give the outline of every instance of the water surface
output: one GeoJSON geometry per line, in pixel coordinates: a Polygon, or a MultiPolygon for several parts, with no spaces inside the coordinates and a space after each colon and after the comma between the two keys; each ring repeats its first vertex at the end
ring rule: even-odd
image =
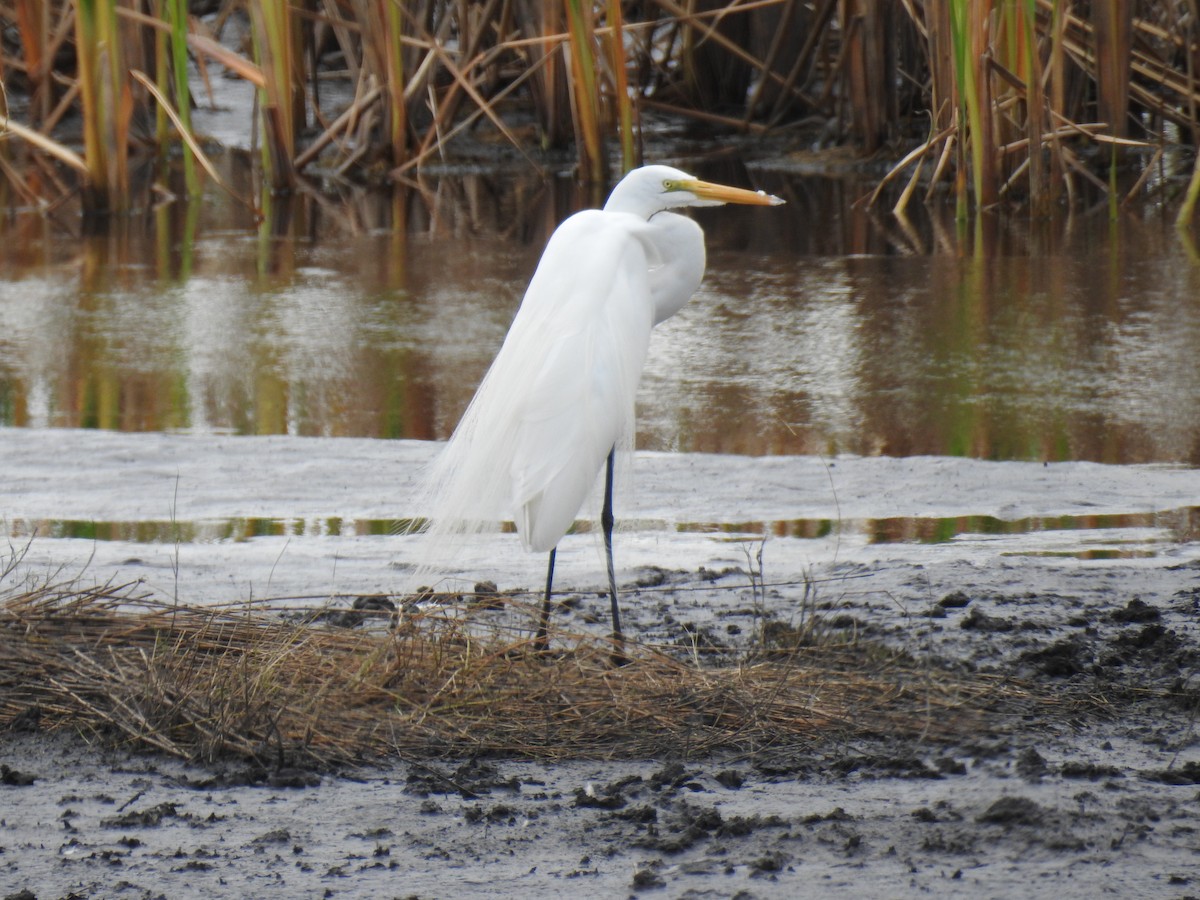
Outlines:
{"type": "MultiPolygon", "coordinates": [[[[752,454],[962,455],[990,459],[1200,463],[1200,271],[1169,224],[1128,213],[1111,222],[1104,210],[1051,222],[991,220],[960,234],[948,216],[918,207],[915,223],[850,207],[868,184],[755,170],[701,170],[702,175],[764,187],[790,200],[779,209],[728,208],[696,211],[709,236],[709,275],[693,303],[656,331],[639,401],[639,445],[644,448],[752,454]]],[[[444,177],[386,196],[359,191],[341,205],[304,196],[276,204],[260,227],[229,199],[212,197],[201,206],[168,205],[121,223],[109,235],[71,235],[54,222],[21,217],[9,226],[0,274],[0,424],[15,426],[422,438],[447,438],[501,340],[554,223],[586,201],[569,182],[524,173],[444,177]]]]}
{"type": "MultiPolygon", "coordinates": [[[[701,291],[679,315],[656,329],[638,399],[640,449],[771,456],[960,457],[999,461],[1200,464],[1200,272],[1194,250],[1157,214],[1126,208],[1113,220],[1104,208],[1048,221],[995,217],[961,225],[944,209],[916,206],[905,220],[855,204],[870,191],[870,181],[684,161],[704,178],[764,188],[789,200],[779,209],[732,207],[695,211],[708,236],[709,271],[701,291]]],[[[98,234],[78,234],[54,219],[17,215],[8,222],[0,265],[0,425],[20,429],[95,429],[117,432],[446,439],[504,337],[542,248],[553,227],[573,210],[595,202],[568,180],[521,170],[432,176],[392,192],[357,189],[272,200],[261,223],[225,195],[143,211],[98,234]]],[[[902,511],[746,514],[747,475],[731,464],[742,500],[671,525],[675,531],[815,538],[851,533],[872,543],[951,541],[960,535],[1072,533],[1065,553],[1091,554],[1088,534],[1108,534],[1097,553],[1139,555],[1143,549],[1116,540],[1129,527],[1168,538],[1194,533],[1196,497],[1164,504],[1149,495],[1089,514],[1044,517],[971,506],[949,518],[927,503],[902,511]]],[[[284,502],[296,488],[282,485],[275,503],[262,501],[252,513],[167,514],[170,498],[157,498],[150,514],[133,518],[92,506],[81,520],[68,502],[42,504],[31,519],[14,496],[2,511],[9,534],[150,544],[326,539],[387,533],[413,512],[395,502],[374,513],[342,508],[333,493],[301,518],[284,502]]],[[[335,492],[339,460],[322,443],[314,480],[335,492]]],[[[248,195],[247,170],[230,154],[226,179],[248,195]]],[[[397,501],[395,475],[377,490],[397,501]]],[[[1004,502],[1007,486],[997,481],[988,493],[1004,502]]],[[[61,465],[90,465],[65,451],[61,465]]]]}

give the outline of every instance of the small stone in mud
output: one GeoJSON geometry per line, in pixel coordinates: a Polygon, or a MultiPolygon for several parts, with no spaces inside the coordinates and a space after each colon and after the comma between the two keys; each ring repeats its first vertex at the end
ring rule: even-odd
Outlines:
{"type": "Polygon", "coordinates": [[[967,775],[967,765],[961,761],[949,756],[943,756],[935,760],[934,764],[940,773],[948,775],[967,775]]]}
{"type": "Polygon", "coordinates": [[[1022,776],[1029,779],[1038,779],[1047,773],[1048,767],[1046,760],[1032,747],[1027,747],[1018,757],[1016,763],[1016,771],[1022,776]]]}
{"type": "Polygon", "coordinates": [[[1043,823],[1044,813],[1041,807],[1031,799],[1023,797],[1007,796],[996,801],[975,820],[982,824],[1022,825],[1035,826],[1043,823]]]}
{"type": "Polygon", "coordinates": [[[250,844],[256,846],[261,846],[269,844],[287,843],[291,841],[291,835],[287,828],[279,828],[263,834],[251,840],[250,844]]]}
{"type": "Polygon", "coordinates": [[[1134,650],[1144,650],[1158,645],[1156,649],[1166,650],[1176,646],[1179,642],[1174,633],[1160,624],[1148,624],[1133,635],[1125,634],[1120,635],[1113,640],[1114,645],[1134,650]]]}
{"type": "Polygon", "coordinates": [[[590,783],[586,788],[576,788],[575,793],[575,806],[583,808],[593,808],[607,810],[617,810],[625,806],[627,802],[619,790],[612,790],[612,785],[600,792],[596,791],[590,783]]]}
{"type": "Polygon", "coordinates": [[[716,773],[714,777],[718,784],[732,790],[740,789],[743,785],[745,780],[743,774],[730,768],[716,773]]]}
{"type": "Polygon", "coordinates": [[[159,826],[164,818],[179,817],[174,803],[164,802],[145,810],[133,811],[100,821],[103,827],[120,828],[136,826],[147,827],[159,826]]]}
{"type": "Polygon", "coordinates": [[[1091,661],[1091,654],[1084,643],[1074,638],[1068,638],[1054,643],[1047,647],[1027,652],[1022,655],[1022,660],[1033,665],[1040,673],[1050,677],[1068,677],[1085,671],[1086,663],[1091,661]]]}
{"type": "Polygon", "coordinates": [[[286,767],[269,773],[266,778],[266,784],[271,787],[280,788],[307,788],[319,786],[321,782],[320,776],[315,773],[297,768],[286,767]]]}
{"type": "Polygon", "coordinates": [[[770,815],[763,817],[756,814],[749,816],[734,815],[723,821],[722,825],[717,829],[716,834],[722,836],[740,837],[752,834],[761,828],[782,828],[787,826],[787,821],[777,815],[770,815]]]}
{"type": "Polygon", "coordinates": [[[39,730],[42,711],[39,706],[31,706],[24,709],[10,720],[7,727],[10,732],[32,732],[39,730]]]}
{"type": "Polygon", "coordinates": [[[650,806],[646,805],[640,805],[614,814],[616,818],[638,824],[648,824],[656,822],[658,818],[657,810],[650,806]]]}
{"type": "Polygon", "coordinates": [[[977,607],[973,607],[960,624],[963,629],[992,633],[1007,632],[1013,630],[1013,624],[1011,620],[990,616],[984,613],[977,607]]]}
{"type": "Polygon", "coordinates": [[[650,775],[648,783],[652,790],[660,791],[666,788],[678,788],[682,786],[690,786],[689,783],[693,781],[695,773],[687,769],[680,762],[672,762],[663,766],[663,768],[650,775]]]}
{"type": "Polygon", "coordinates": [[[1156,781],[1170,785],[1183,785],[1200,784],[1200,762],[1189,761],[1178,767],[1154,771],[1146,771],[1141,773],[1142,777],[1148,780],[1156,781]]]}
{"type": "Polygon", "coordinates": [[[1146,603],[1138,597],[1133,597],[1124,608],[1113,611],[1108,617],[1111,621],[1119,623],[1136,623],[1141,624],[1160,621],[1161,613],[1155,608],[1146,603]]]}
{"type": "Polygon", "coordinates": [[[1104,778],[1123,778],[1125,773],[1113,766],[1090,763],[1068,761],[1062,765],[1060,773],[1063,778],[1084,778],[1094,781],[1104,778]]]}
{"type": "Polygon", "coordinates": [[[634,582],[635,586],[640,588],[657,587],[664,585],[668,579],[668,574],[666,570],[655,566],[650,566],[645,569],[642,575],[636,578],[634,582]]]}
{"type": "Polygon", "coordinates": [[[0,764],[0,783],[9,786],[28,786],[33,784],[36,780],[36,776],[13,769],[4,764],[0,764]]]}
{"type": "Polygon", "coordinates": [[[937,605],[943,609],[958,608],[964,608],[972,601],[963,591],[959,590],[950,593],[944,596],[939,600],[937,605]]]}
{"type": "Polygon", "coordinates": [[[770,853],[751,862],[752,876],[779,872],[783,870],[787,861],[787,857],[781,852],[778,851],[770,853]]]}
{"type": "Polygon", "coordinates": [[[503,607],[503,600],[499,597],[498,588],[495,582],[490,580],[484,580],[476,583],[468,601],[471,606],[483,609],[499,609],[503,607]]]}
{"type": "Polygon", "coordinates": [[[632,887],[642,889],[649,889],[665,887],[666,883],[661,876],[651,868],[644,868],[636,871],[632,880],[632,887]]]}
{"type": "Polygon", "coordinates": [[[709,582],[713,582],[727,576],[734,575],[746,575],[745,571],[738,567],[727,567],[719,571],[711,570],[701,565],[698,570],[698,576],[702,581],[709,582]]]}
{"type": "Polygon", "coordinates": [[[469,824],[477,824],[484,821],[490,824],[500,824],[515,825],[519,812],[514,808],[506,804],[497,804],[485,810],[481,805],[470,806],[464,813],[464,820],[469,824]]]}
{"type": "Polygon", "coordinates": [[[853,820],[853,817],[846,813],[842,807],[837,807],[829,813],[825,814],[810,814],[799,821],[804,825],[812,825],[827,822],[848,822],[853,820]]]}

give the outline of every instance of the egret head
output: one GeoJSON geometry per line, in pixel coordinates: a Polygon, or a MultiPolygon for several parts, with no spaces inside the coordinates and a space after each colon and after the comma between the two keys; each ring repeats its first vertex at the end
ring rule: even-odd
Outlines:
{"type": "Polygon", "coordinates": [[[693,206],[712,206],[733,203],[755,205],[780,205],[786,201],[761,191],[753,191],[702,181],[683,171],[663,165],[650,165],[633,170],[624,177],[613,190],[605,206],[606,211],[637,213],[648,218],[654,213],[673,208],[693,206]]]}

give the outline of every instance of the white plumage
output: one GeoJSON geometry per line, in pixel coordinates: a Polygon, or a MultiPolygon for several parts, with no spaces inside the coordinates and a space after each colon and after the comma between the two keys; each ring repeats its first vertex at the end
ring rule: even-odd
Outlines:
{"type": "MultiPolygon", "coordinates": [[[[675,314],[699,287],[705,264],[703,233],[693,220],[665,211],[671,208],[733,202],[773,205],[783,202],[764,194],[709,184],[668,166],[648,166],[632,171],[616,186],[603,210],[585,210],[566,219],[552,235],[502,346],[441,457],[433,465],[428,484],[427,552],[434,556],[454,537],[473,533],[505,520],[513,520],[526,550],[551,552],[573,523],[613,447],[632,447],[635,398],[653,326],[675,314]]],[[[616,587],[609,579],[616,617],[616,587]]]]}

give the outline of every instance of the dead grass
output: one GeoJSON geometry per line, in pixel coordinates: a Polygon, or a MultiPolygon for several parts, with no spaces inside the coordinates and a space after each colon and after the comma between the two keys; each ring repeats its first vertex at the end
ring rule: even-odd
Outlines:
{"type": "Polygon", "coordinates": [[[363,760],[496,754],[541,759],[687,757],[719,752],[752,753],[834,737],[843,739],[873,735],[948,737],[977,729],[982,711],[1017,691],[994,680],[951,675],[866,645],[816,646],[701,666],[646,646],[631,646],[627,666],[612,667],[609,643],[580,635],[558,635],[558,652],[546,657],[533,652],[528,639],[483,623],[489,613],[454,607],[355,629],[323,624],[286,622],[278,613],[238,608],[174,607],[146,598],[135,584],[82,589],[75,584],[23,588],[0,600],[0,728],[36,716],[44,729],[72,728],[111,744],[154,749],[197,762],[242,758],[264,766],[330,767],[363,760]]]}

